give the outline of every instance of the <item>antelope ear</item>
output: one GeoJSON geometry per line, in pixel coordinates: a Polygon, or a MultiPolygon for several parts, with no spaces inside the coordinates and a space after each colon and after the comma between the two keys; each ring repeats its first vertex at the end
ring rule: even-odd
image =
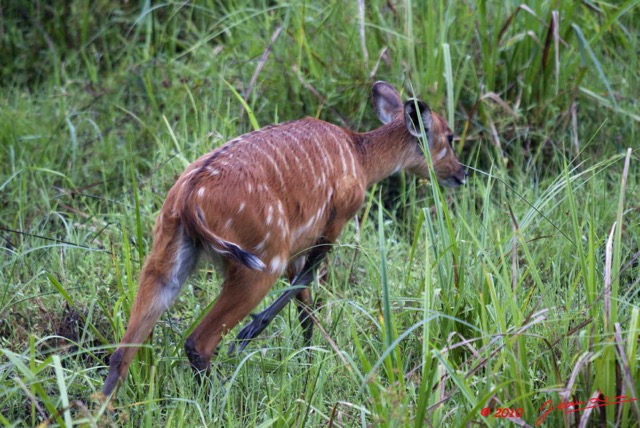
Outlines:
{"type": "Polygon", "coordinates": [[[378,81],[373,85],[372,92],[373,104],[377,115],[380,121],[384,124],[391,122],[402,109],[402,101],[398,92],[393,86],[383,81],[378,81]]]}
{"type": "Polygon", "coordinates": [[[420,119],[422,121],[422,125],[426,133],[428,134],[432,121],[431,111],[425,103],[419,100],[411,99],[404,103],[405,124],[410,134],[416,137],[422,136],[421,135],[420,119]]]}

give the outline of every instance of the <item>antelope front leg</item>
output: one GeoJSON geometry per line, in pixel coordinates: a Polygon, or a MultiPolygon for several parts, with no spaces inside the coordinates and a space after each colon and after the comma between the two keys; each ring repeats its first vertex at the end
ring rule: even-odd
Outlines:
{"type": "Polygon", "coordinates": [[[310,287],[304,287],[296,296],[298,303],[297,307],[298,311],[298,318],[303,330],[303,342],[305,347],[310,346],[313,332],[313,322],[311,318],[311,312],[314,306],[312,298],[310,287]]]}
{"type": "Polygon", "coordinates": [[[238,352],[241,352],[248,344],[250,340],[258,336],[269,324],[275,317],[294,297],[298,299],[302,305],[299,309],[299,317],[303,330],[305,345],[309,344],[311,338],[313,325],[307,312],[307,308],[312,306],[311,293],[308,287],[313,279],[314,273],[331,248],[331,244],[324,240],[315,246],[307,257],[304,267],[293,279],[290,285],[280,297],[266,309],[258,314],[252,315],[252,321],[242,329],[236,338],[236,342],[232,344],[228,352],[230,354],[236,351],[236,345],[238,345],[238,352]]]}

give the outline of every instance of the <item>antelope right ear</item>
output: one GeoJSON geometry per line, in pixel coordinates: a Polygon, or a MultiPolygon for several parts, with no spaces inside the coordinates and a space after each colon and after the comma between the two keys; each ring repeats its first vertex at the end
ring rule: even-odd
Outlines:
{"type": "Polygon", "coordinates": [[[377,115],[381,122],[384,124],[391,122],[402,109],[402,100],[397,90],[391,85],[383,81],[379,81],[374,84],[372,90],[373,104],[377,115]]]}
{"type": "Polygon", "coordinates": [[[405,122],[408,132],[415,137],[421,137],[420,118],[426,134],[428,134],[432,121],[431,111],[425,103],[419,100],[413,99],[409,99],[404,105],[405,122]]]}

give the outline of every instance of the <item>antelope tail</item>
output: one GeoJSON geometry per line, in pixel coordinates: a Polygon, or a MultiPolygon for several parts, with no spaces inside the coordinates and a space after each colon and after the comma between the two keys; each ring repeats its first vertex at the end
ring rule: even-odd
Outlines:
{"type": "Polygon", "coordinates": [[[188,234],[194,239],[201,242],[205,246],[209,246],[218,253],[225,255],[237,262],[242,264],[255,271],[265,271],[266,265],[257,255],[245,250],[235,243],[222,239],[211,231],[206,224],[206,220],[204,214],[198,206],[190,207],[187,205],[181,214],[182,220],[188,234]]]}

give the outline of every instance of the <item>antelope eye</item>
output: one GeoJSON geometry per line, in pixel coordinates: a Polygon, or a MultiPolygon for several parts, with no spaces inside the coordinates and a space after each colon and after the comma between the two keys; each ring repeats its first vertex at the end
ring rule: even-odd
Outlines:
{"type": "Polygon", "coordinates": [[[453,139],[454,139],[454,135],[453,134],[449,134],[447,137],[447,139],[450,145],[452,145],[453,139]]]}

